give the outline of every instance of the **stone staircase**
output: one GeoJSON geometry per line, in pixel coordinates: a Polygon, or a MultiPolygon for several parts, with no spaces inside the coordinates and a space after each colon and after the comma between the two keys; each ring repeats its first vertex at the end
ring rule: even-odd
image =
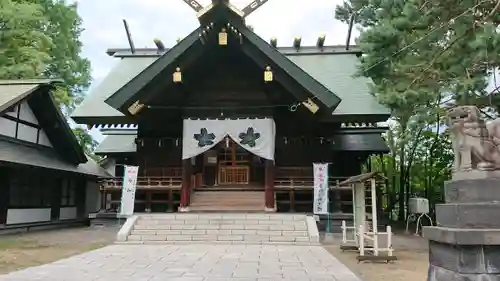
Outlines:
{"type": "Polygon", "coordinates": [[[219,243],[242,244],[281,244],[314,245],[319,244],[319,236],[316,223],[313,217],[301,214],[255,214],[233,213],[207,213],[203,214],[181,213],[172,213],[170,214],[146,214],[129,217],[117,236],[117,243],[143,244],[160,243],[172,244],[195,243],[206,243],[210,244],[219,243]]]}
{"type": "Polygon", "coordinates": [[[265,193],[262,191],[226,191],[222,190],[220,191],[197,191],[193,194],[189,208],[190,212],[246,212],[244,213],[253,212],[262,212],[265,208],[265,193]]]}

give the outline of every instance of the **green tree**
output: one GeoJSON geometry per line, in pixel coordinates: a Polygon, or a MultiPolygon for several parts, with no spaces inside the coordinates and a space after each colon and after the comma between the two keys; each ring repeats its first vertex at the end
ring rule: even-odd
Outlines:
{"type": "Polygon", "coordinates": [[[451,1],[397,0],[351,0],[336,8],[336,17],[347,23],[354,15],[355,23],[363,30],[357,41],[363,52],[359,74],[372,78],[373,82],[372,89],[378,100],[392,110],[395,124],[391,130],[392,137],[391,150],[393,172],[398,173],[391,176],[392,192],[398,187],[399,219],[404,219],[404,209],[413,183],[411,177],[414,172],[415,161],[420,161],[419,149],[424,145],[428,145],[427,149],[433,153],[431,159],[439,156],[437,145],[443,143],[445,136],[438,129],[443,126],[443,103],[473,104],[480,100],[484,100],[487,77],[499,63],[500,45],[500,33],[495,30],[500,22],[499,1],[451,1]],[[431,142],[424,142],[430,131],[434,134],[431,142]]]}
{"type": "MultiPolygon", "coordinates": [[[[89,60],[81,56],[82,43],[79,38],[83,30],[81,26],[82,22],[77,13],[76,5],[68,5],[62,0],[0,0],[0,79],[25,79],[43,77],[62,79],[63,83],[52,93],[63,111],[67,114],[82,99],[84,91],[89,87],[91,81],[89,60]]],[[[76,129],[74,132],[83,148],[90,153],[96,145],[85,129],[76,129]]]]}
{"type": "Polygon", "coordinates": [[[73,129],[73,131],[77,139],[79,140],[80,144],[86,153],[97,161],[100,158],[93,154],[93,152],[98,144],[98,142],[92,138],[92,137],[85,129],[80,127],[81,128],[77,128],[73,129]]]}
{"type": "Polygon", "coordinates": [[[38,77],[43,73],[50,58],[49,52],[53,46],[52,39],[45,33],[41,30],[43,26],[47,25],[48,21],[44,15],[42,7],[40,5],[29,3],[16,3],[9,0],[0,0],[0,77],[3,79],[16,79],[28,77],[38,77]]]}
{"type": "Polygon", "coordinates": [[[64,85],[55,92],[55,96],[59,103],[70,110],[83,99],[83,93],[89,86],[91,81],[90,70],[90,61],[81,55],[82,49],[82,43],[79,38],[83,30],[82,26],[82,21],[77,12],[77,5],[73,4],[67,5],[65,0],[13,0],[19,3],[27,2],[40,6],[43,13],[47,20],[47,24],[42,27],[41,31],[52,39],[52,47],[47,51],[51,59],[47,62],[43,71],[42,75],[46,77],[52,77],[64,80],[64,85]]]}

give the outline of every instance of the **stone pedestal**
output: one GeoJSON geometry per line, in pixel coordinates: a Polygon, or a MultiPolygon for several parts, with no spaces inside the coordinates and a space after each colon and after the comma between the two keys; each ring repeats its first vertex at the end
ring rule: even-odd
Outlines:
{"type": "Polygon", "coordinates": [[[445,184],[445,204],[436,204],[436,216],[437,226],[424,228],[423,233],[424,237],[429,240],[429,266],[428,281],[500,281],[500,178],[486,177],[482,178],[478,176],[473,179],[465,179],[468,177],[463,175],[445,184]]]}

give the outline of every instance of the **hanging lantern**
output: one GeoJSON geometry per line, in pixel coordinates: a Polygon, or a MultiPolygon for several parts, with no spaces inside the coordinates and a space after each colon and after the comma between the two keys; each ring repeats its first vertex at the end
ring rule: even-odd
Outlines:
{"type": "Polygon", "coordinates": [[[265,82],[269,82],[273,81],[273,74],[271,70],[271,67],[269,66],[267,66],[265,71],[264,74],[264,80],[265,82]]]}
{"type": "Polygon", "coordinates": [[[225,28],[222,28],[221,31],[218,36],[219,45],[224,46],[228,44],[228,36],[225,28]]]}
{"type": "Polygon", "coordinates": [[[182,73],[179,67],[177,67],[175,72],[173,74],[173,82],[176,83],[181,83],[182,81],[182,73]]]}

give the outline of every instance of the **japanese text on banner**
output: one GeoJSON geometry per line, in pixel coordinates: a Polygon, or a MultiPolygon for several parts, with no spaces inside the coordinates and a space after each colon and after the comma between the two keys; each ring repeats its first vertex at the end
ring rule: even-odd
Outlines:
{"type": "Polygon", "coordinates": [[[124,166],[124,176],[123,180],[122,193],[120,209],[120,216],[128,216],[133,214],[134,210],[135,199],[136,187],[138,171],[139,167],[135,166],[124,166]]]}
{"type": "Polygon", "coordinates": [[[313,210],[314,214],[328,214],[328,187],[329,189],[328,182],[328,164],[318,163],[313,163],[314,183],[314,201],[313,210]]]}

